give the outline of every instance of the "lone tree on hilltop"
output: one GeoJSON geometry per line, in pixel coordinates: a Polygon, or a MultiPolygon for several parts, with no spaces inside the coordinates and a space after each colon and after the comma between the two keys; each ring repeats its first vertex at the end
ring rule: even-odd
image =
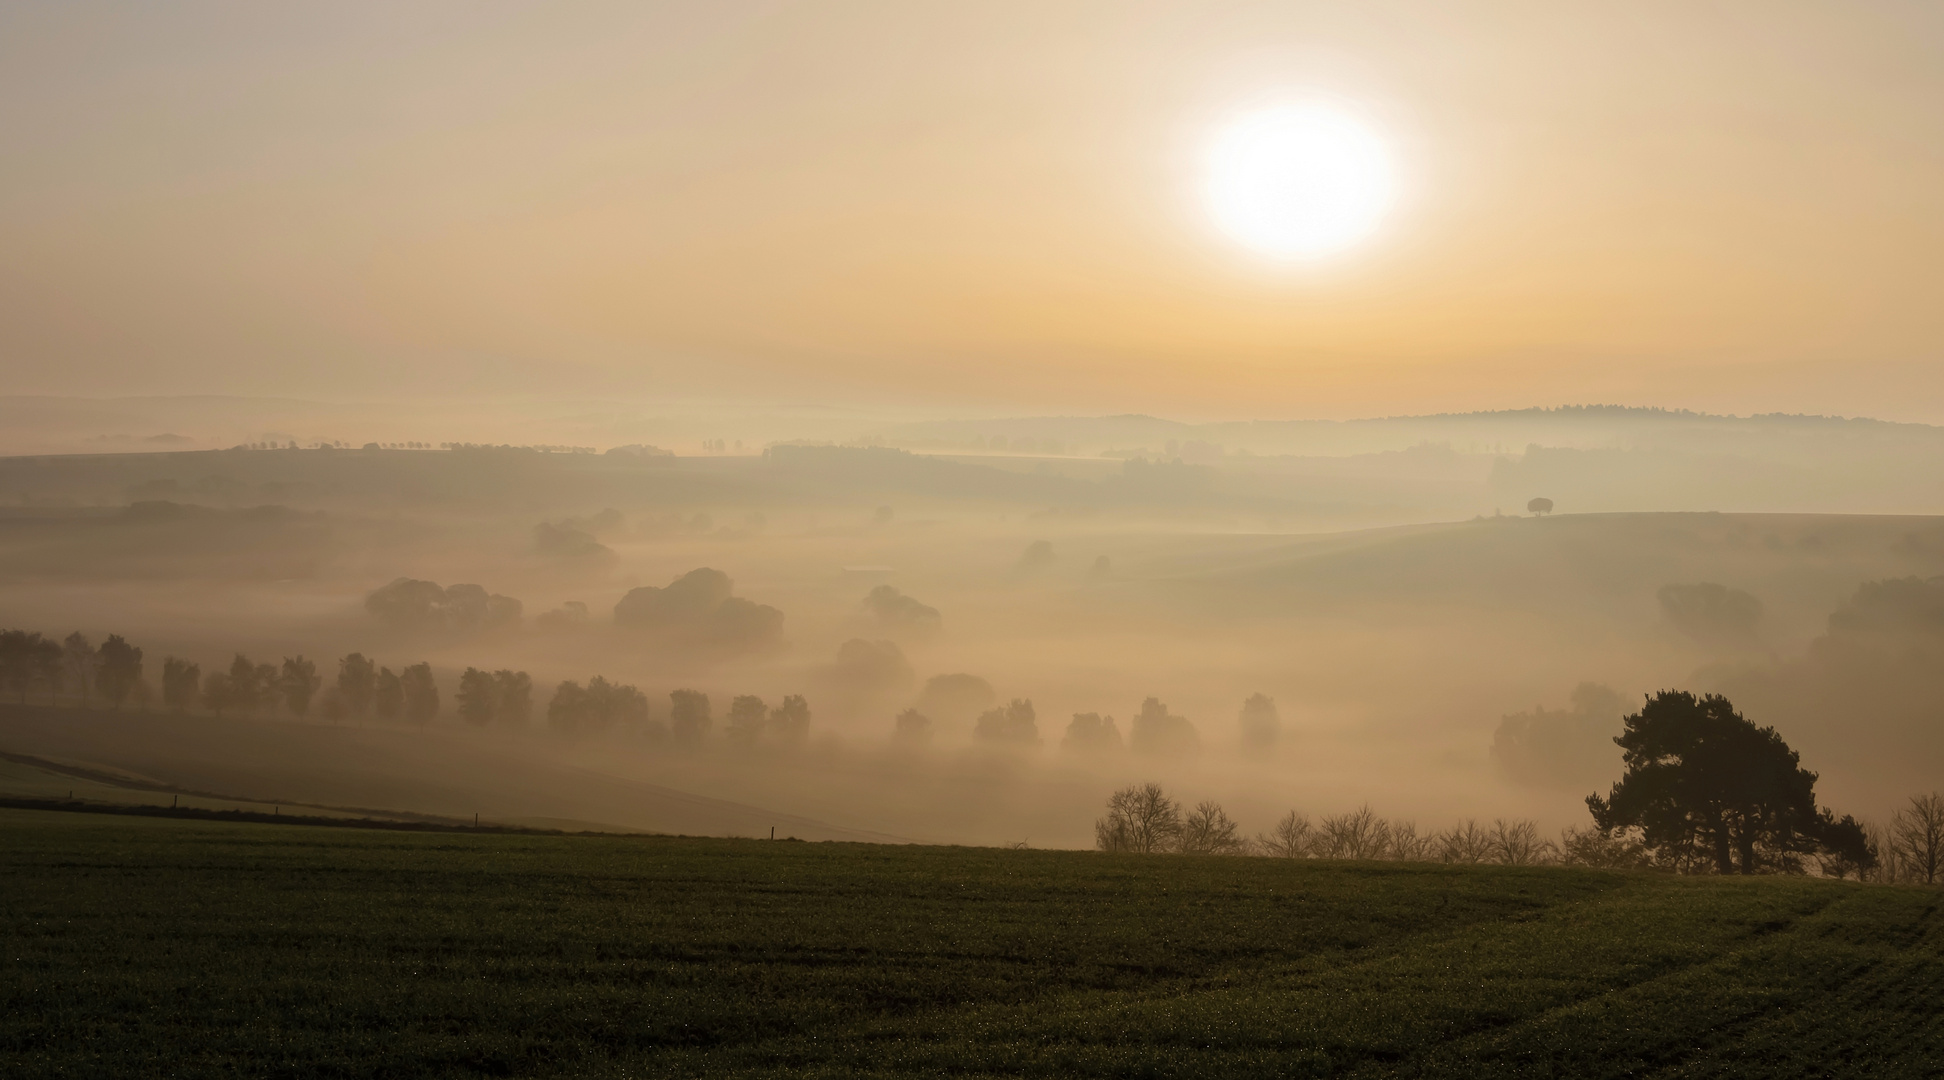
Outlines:
{"type": "Polygon", "coordinates": [[[1799,757],[1772,728],[1754,726],[1719,695],[1696,696],[1686,691],[1661,691],[1624,720],[1625,732],[1614,740],[1623,750],[1627,771],[1605,799],[1593,794],[1586,801],[1597,825],[1603,830],[1638,829],[1646,847],[1658,860],[1686,870],[1711,869],[1719,873],[1800,872],[1805,855],[1827,855],[1863,869],[1875,863],[1856,822],[1848,816],[1840,821],[1814,803],[1816,774],[1800,767],[1799,757]]]}
{"type": "Polygon", "coordinates": [[[1542,515],[1552,512],[1554,505],[1550,498],[1538,497],[1529,501],[1527,505],[1527,511],[1535,515],[1542,515]]]}

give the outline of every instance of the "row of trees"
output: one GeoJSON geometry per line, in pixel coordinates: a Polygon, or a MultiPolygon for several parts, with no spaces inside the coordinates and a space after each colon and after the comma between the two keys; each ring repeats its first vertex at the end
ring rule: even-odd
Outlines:
{"type": "Polygon", "coordinates": [[[1420,831],[1414,822],[1386,820],[1367,807],[1314,821],[1292,810],[1269,830],[1248,838],[1218,802],[1204,800],[1189,809],[1174,801],[1158,784],[1148,783],[1117,790],[1108,800],[1107,813],[1095,823],[1096,845],[1102,851],[1148,854],[1166,853],[1372,860],[1426,861],[1475,864],[1534,865],[1562,862],[1598,865],[1615,865],[1603,850],[1590,847],[1571,830],[1557,842],[1544,838],[1533,821],[1499,819],[1488,825],[1469,819],[1440,832],[1420,831]]]}
{"type": "MultiPolygon", "coordinates": [[[[1201,751],[1201,738],[1194,723],[1174,713],[1157,697],[1147,697],[1133,717],[1125,740],[1114,717],[1093,712],[1073,713],[1060,744],[1063,751],[1098,757],[1127,751],[1146,756],[1169,757],[1191,756],[1201,751]]],[[[990,745],[1010,747],[1038,747],[1042,742],[1032,700],[1021,698],[983,710],[975,719],[974,740],[990,745]]],[[[1238,719],[1245,746],[1256,749],[1272,746],[1280,734],[1280,719],[1274,700],[1258,692],[1244,702],[1238,719]]],[[[896,715],[895,732],[900,742],[915,743],[930,739],[931,718],[914,706],[896,715]]]]}
{"type": "Polygon", "coordinates": [[[0,630],[0,684],[23,704],[35,691],[44,694],[51,703],[60,693],[72,691],[88,702],[97,694],[115,709],[132,698],[139,704],[145,703],[151,692],[143,679],[143,652],[117,635],[110,635],[98,648],[78,630],[60,642],[33,631],[0,630]]]}
{"type": "Polygon", "coordinates": [[[1268,832],[1246,840],[1218,804],[1205,801],[1186,813],[1154,783],[1116,791],[1096,826],[1096,843],[1102,850],[1136,852],[1254,853],[1290,857],[1377,858],[1525,864],[1556,862],[1595,866],[1656,868],[1685,873],[1753,874],[1818,872],[1827,876],[1937,884],[1944,880],[1944,795],[1915,796],[1881,829],[1816,805],[1815,775],[1771,727],[1758,727],[1737,712],[1725,697],[1662,690],[1625,719],[1618,738],[1626,771],[1607,796],[1588,796],[1593,828],[1566,830],[1557,841],[1542,838],[1533,822],[1498,820],[1488,827],[1471,820],[1441,832],[1420,833],[1412,823],[1385,821],[1367,808],[1314,823],[1293,811],[1268,832]]]}
{"type": "MultiPolygon", "coordinates": [[[[239,652],[227,667],[205,673],[197,662],[166,656],[160,674],[162,706],[179,713],[201,708],[215,714],[260,714],[282,710],[303,718],[315,709],[331,720],[375,718],[384,722],[424,724],[441,714],[441,694],[429,663],[421,662],[394,671],[356,652],[341,657],[328,687],[315,662],[301,655],[283,658],[281,664],[255,661],[239,652]]],[[[117,708],[128,700],[146,708],[156,697],[144,678],[142,650],[113,634],[98,648],[77,631],[61,643],[34,631],[0,630],[0,685],[24,702],[34,693],[45,693],[49,701],[70,688],[87,700],[95,693],[117,708]]],[[[597,676],[584,683],[564,681],[557,685],[544,711],[548,727],[565,735],[588,735],[619,728],[688,745],[699,744],[714,728],[709,695],[690,689],[673,690],[666,722],[653,718],[649,697],[637,688],[597,676]]],[[[527,672],[464,668],[454,696],[458,718],[474,726],[527,727],[533,713],[533,684],[527,672]]],[[[723,734],[730,743],[743,747],[802,744],[808,734],[812,713],[803,695],[787,695],[774,708],[757,695],[738,695],[731,700],[723,734]]]]}

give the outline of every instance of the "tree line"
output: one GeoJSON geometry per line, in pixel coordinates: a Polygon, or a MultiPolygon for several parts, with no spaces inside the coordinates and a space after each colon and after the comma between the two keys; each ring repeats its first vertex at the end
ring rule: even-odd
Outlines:
{"type": "MultiPolygon", "coordinates": [[[[393,670],[355,651],[340,658],[328,686],[316,662],[300,654],[274,663],[256,661],[238,652],[227,667],[204,671],[199,663],[170,655],[161,664],[159,704],[179,714],[199,709],[217,716],[286,713],[303,719],[315,712],[332,721],[374,719],[382,722],[423,725],[442,715],[443,697],[430,663],[422,661],[393,670]]],[[[98,647],[78,631],[59,641],[34,631],[0,630],[0,686],[22,703],[37,694],[50,703],[69,692],[87,706],[98,699],[118,710],[125,702],[146,709],[157,703],[158,696],[145,678],[143,650],[112,634],[98,647]]],[[[708,694],[687,688],[670,691],[666,719],[654,716],[648,696],[636,687],[596,676],[583,682],[568,680],[557,683],[543,713],[547,727],[564,735],[577,736],[620,730],[686,746],[700,745],[714,730],[715,718],[708,694]]],[[[487,670],[468,666],[459,674],[453,698],[457,719],[474,727],[527,727],[534,716],[534,686],[527,672],[508,669],[487,670]]],[[[721,735],[736,747],[797,746],[807,740],[812,714],[804,695],[787,695],[773,707],[755,694],[732,697],[721,735]]]]}
{"type": "Polygon", "coordinates": [[[1816,804],[1816,777],[1772,727],[1757,727],[1721,696],[1662,690],[1626,719],[1615,741],[1623,751],[1624,774],[1606,796],[1588,795],[1591,826],[1566,828],[1557,840],[1545,838],[1531,821],[1498,819],[1488,826],[1469,820],[1437,832],[1420,832],[1413,822],[1385,820],[1366,808],[1314,822],[1293,810],[1268,831],[1246,838],[1218,802],[1205,801],[1186,811],[1153,782],[1115,791],[1095,827],[1097,848],[1109,852],[1267,855],[1294,858],[1384,859],[1518,865],[1558,864],[1725,874],[1805,874],[1936,885],[1944,882],[1944,795],[1914,796],[1894,814],[1888,827],[1871,826],[1816,804]]]}

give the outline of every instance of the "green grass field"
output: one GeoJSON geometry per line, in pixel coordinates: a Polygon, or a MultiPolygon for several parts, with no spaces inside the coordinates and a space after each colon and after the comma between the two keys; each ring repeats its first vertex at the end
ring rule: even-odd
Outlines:
{"type": "Polygon", "coordinates": [[[422,834],[0,810],[0,1076],[606,1076],[752,1075],[1159,1076],[1934,1076],[1944,1072],[1944,892],[1795,879],[1681,879],[1632,873],[684,839],[422,834]]]}

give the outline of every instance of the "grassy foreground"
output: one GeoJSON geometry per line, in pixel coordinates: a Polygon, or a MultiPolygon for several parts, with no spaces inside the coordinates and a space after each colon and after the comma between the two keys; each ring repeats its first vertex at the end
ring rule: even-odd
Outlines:
{"type": "Polygon", "coordinates": [[[745,841],[400,833],[0,810],[0,1076],[902,1075],[1015,1076],[1915,1076],[1944,1074],[1944,893],[1785,878],[1744,881],[1549,869],[1472,868],[745,841]]]}

